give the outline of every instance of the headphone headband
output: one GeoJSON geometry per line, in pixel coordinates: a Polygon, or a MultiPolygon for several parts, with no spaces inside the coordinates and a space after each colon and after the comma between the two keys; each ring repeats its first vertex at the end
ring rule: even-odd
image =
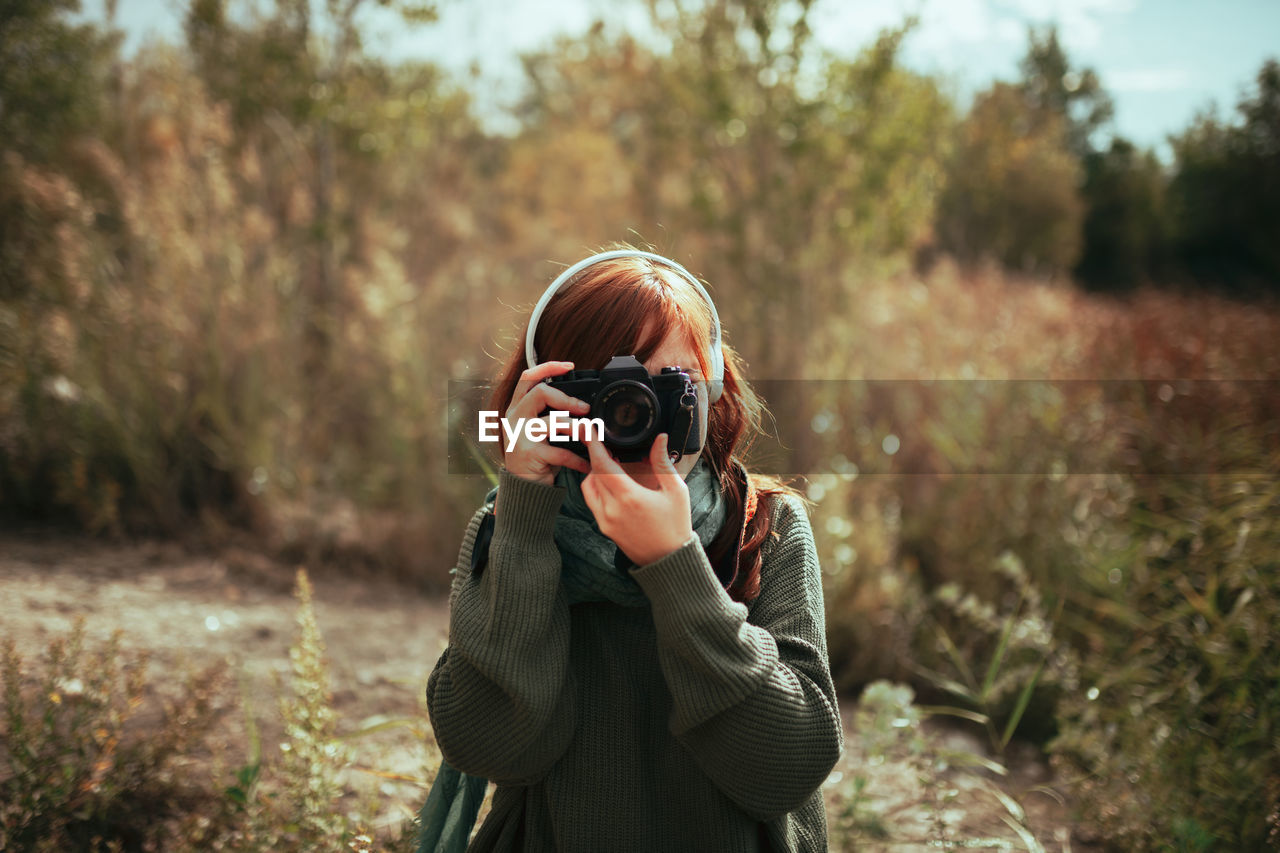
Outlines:
{"type": "Polygon", "coordinates": [[[585,269],[599,262],[621,258],[638,258],[661,264],[682,276],[701,294],[710,309],[713,323],[710,343],[711,361],[711,383],[709,387],[709,402],[714,403],[722,393],[724,367],[721,346],[721,328],[717,310],[710,296],[702,284],[679,263],[658,254],[637,250],[613,250],[597,254],[578,262],[565,270],[552,282],[534,307],[529,323],[525,345],[527,366],[531,368],[539,364],[534,342],[538,323],[546,307],[555,295],[585,269]]]}

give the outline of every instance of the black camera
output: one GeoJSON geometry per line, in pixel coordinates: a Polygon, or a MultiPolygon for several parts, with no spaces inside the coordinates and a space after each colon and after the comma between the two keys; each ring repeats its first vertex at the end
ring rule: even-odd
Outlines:
{"type": "MultiPolygon", "coordinates": [[[[620,462],[632,462],[647,459],[656,437],[665,431],[668,435],[668,450],[680,456],[698,452],[701,448],[700,412],[696,386],[688,373],[678,366],[663,367],[659,373],[651,375],[634,355],[614,356],[603,370],[576,370],[545,380],[553,387],[590,404],[591,410],[587,417],[602,420],[604,428],[604,444],[620,462]]],[[[582,457],[588,457],[586,448],[581,442],[568,442],[564,445],[582,457]]]]}

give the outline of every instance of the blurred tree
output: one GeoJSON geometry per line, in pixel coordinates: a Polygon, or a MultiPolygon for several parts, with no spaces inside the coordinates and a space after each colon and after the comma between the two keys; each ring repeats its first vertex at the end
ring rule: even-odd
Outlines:
{"type": "MultiPolygon", "coordinates": [[[[520,111],[527,129],[515,146],[517,158],[530,142],[564,140],[583,142],[582,154],[595,164],[581,173],[611,201],[633,198],[634,204],[600,204],[603,216],[585,211],[577,192],[554,207],[592,227],[597,221],[611,239],[631,228],[643,238],[662,234],[667,250],[680,253],[716,283],[735,288],[734,298],[776,301],[789,282],[781,267],[795,262],[791,235],[809,223],[810,209],[792,209],[812,190],[813,182],[795,172],[796,162],[812,152],[804,131],[816,109],[796,92],[797,69],[807,44],[807,3],[713,1],[691,7],[649,7],[657,30],[671,45],[670,52],[652,51],[625,36],[610,36],[602,24],[581,41],[564,43],[527,61],[532,93],[520,111]]],[[[563,162],[575,156],[571,145],[548,149],[549,159],[563,162]]],[[[562,167],[553,161],[545,166],[553,171],[562,167]]]]}
{"type": "Polygon", "coordinates": [[[230,103],[236,127],[243,130],[275,115],[290,121],[304,120],[313,112],[308,90],[318,76],[317,59],[309,42],[311,31],[311,4],[305,0],[279,0],[274,7],[274,13],[255,24],[239,25],[228,15],[227,0],[191,0],[184,22],[187,42],[200,77],[215,100],[230,103]]]}
{"type": "Polygon", "coordinates": [[[888,256],[914,250],[930,238],[937,198],[944,183],[944,166],[954,131],[954,109],[934,79],[905,70],[898,61],[902,45],[917,22],[910,18],[902,27],[883,31],[874,43],[851,62],[829,61],[819,120],[828,133],[819,139],[829,147],[823,154],[835,164],[827,179],[831,205],[824,213],[834,216],[838,245],[843,244],[860,256],[888,256]]]}
{"type": "MultiPolygon", "coordinates": [[[[359,323],[362,296],[347,284],[378,253],[369,243],[376,233],[367,226],[370,211],[394,192],[385,183],[387,171],[369,167],[390,145],[380,112],[390,102],[391,70],[364,55],[357,13],[374,0],[326,0],[322,5],[305,0],[277,0],[265,15],[242,25],[233,20],[225,0],[192,0],[186,15],[186,36],[201,76],[214,98],[231,105],[237,144],[252,151],[261,168],[243,182],[244,191],[271,213],[304,262],[298,284],[298,313],[302,334],[300,378],[306,388],[307,422],[317,427],[307,440],[319,446],[332,438],[330,427],[339,421],[354,426],[363,422],[357,410],[334,398],[331,388],[349,322],[359,323]]],[[[404,2],[394,7],[412,21],[430,19],[433,7],[404,2]]]]}
{"type": "Polygon", "coordinates": [[[99,114],[105,73],[119,37],[101,32],[91,24],[74,24],[67,18],[80,10],[79,0],[7,0],[0,5],[0,149],[16,151],[30,161],[47,161],[58,156],[65,142],[95,125],[99,114]]]}
{"type": "Polygon", "coordinates": [[[1175,154],[1175,173],[1170,186],[1177,254],[1191,274],[1204,281],[1225,285],[1237,292],[1280,293],[1280,243],[1275,239],[1280,230],[1280,63],[1269,59],[1258,72],[1255,91],[1245,95],[1237,105],[1238,123],[1227,124],[1211,113],[1200,115],[1187,130],[1171,139],[1175,154]]]}
{"type": "Polygon", "coordinates": [[[821,318],[845,306],[851,269],[904,254],[929,236],[952,110],[934,81],[901,69],[897,53],[910,25],[886,33],[852,62],[818,54],[809,37],[808,4],[716,0],[690,7],[651,4],[656,29],[671,46],[669,52],[647,48],[626,36],[611,36],[602,24],[586,36],[525,59],[531,92],[519,111],[525,129],[511,146],[512,181],[505,189],[515,197],[536,197],[518,217],[541,211],[555,221],[551,227],[532,219],[523,229],[596,235],[599,242],[615,239],[628,228],[679,256],[712,282],[736,341],[763,373],[784,372],[803,359],[848,351],[813,331],[824,327],[821,318]],[[567,173],[579,180],[530,181],[529,176],[567,173]]]}
{"type": "MultiPolygon", "coordinates": [[[[64,434],[58,428],[66,417],[65,398],[79,391],[65,376],[74,355],[74,331],[66,308],[83,303],[87,292],[83,259],[86,227],[94,214],[65,172],[91,134],[102,113],[104,85],[118,39],[91,26],[69,20],[80,9],[76,0],[8,0],[0,5],[0,506],[8,510],[37,510],[49,502],[48,457],[36,450],[47,434],[55,445],[64,434]],[[60,399],[50,388],[64,393],[60,399]]],[[[80,490],[80,500],[93,501],[91,485],[80,490]]]]}
{"type": "Polygon", "coordinates": [[[1069,271],[1079,257],[1084,206],[1078,190],[1082,175],[1081,164],[1069,147],[1064,117],[1042,112],[1026,99],[1024,87],[999,82],[978,97],[961,127],[939,213],[939,235],[943,246],[965,261],[995,260],[1008,268],[1031,272],[1052,273],[1069,271]]]}
{"type": "Polygon", "coordinates": [[[334,178],[333,130],[326,111],[317,107],[330,100],[330,86],[344,77],[354,53],[359,50],[359,34],[353,18],[362,0],[329,1],[323,6],[324,21],[312,21],[318,11],[308,0],[276,0],[271,14],[254,25],[240,27],[229,19],[226,0],[193,0],[186,16],[187,39],[202,78],[215,99],[230,102],[241,140],[252,140],[268,129],[290,150],[293,176],[310,184],[310,215],[304,225],[307,265],[302,289],[307,295],[304,317],[306,336],[303,377],[318,388],[325,384],[335,338],[342,320],[338,280],[333,190],[334,178]],[[305,163],[295,162],[299,153],[307,158],[305,163]]]}
{"type": "Polygon", "coordinates": [[[1059,41],[1056,25],[1042,30],[1031,28],[1028,33],[1028,49],[1020,63],[1021,77],[1019,85],[1026,97],[1034,115],[1041,121],[1061,121],[1069,150],[1081,160],[1095,150],[1093,136],[1110,121],[1114,112],[1113,102],[1103,88],[1096,72],[1092,68],[1074,69],[1059,41]]]}
{"type": "Polygon", "coordinates": [[[1091,287],[1113,291],[1126,291],[1168,272],[1167,256],[1170,226],[1165,203],[1167,178],[1153,151],[1140,151],[1129,141],[1116,137],[1107,151],[1090,153],[1085,159],[1084,195],[1088,205],[1083,225],[1083,250],[1075,272],[1078,278],[1091,287]]]}

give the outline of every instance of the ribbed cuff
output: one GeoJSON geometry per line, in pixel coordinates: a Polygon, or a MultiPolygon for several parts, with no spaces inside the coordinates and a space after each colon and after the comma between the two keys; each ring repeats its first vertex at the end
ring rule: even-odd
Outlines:
{"type": "Polygon", "coordinates": [[[501,531],[504,536],[520,541],[527,541],[549,538],[553,535],[556,519],[567,492],[563,487],[533,482],[512,474],[504,468],[500,470],[498,490],[495,500],[495,537],[501,531]]]}
{"type": "Polygon", "coordinates": [[[637,582],[651,601],[656,626],[661,630],[665,628],[681,634],[733,608],[735,604],[720,584],[696,535],[677,550],[652,563],[630,570],[630,574],[637,582]]]}
{"type": "Polygon", "coordinates": [[[630,572],[650,598],[662,668],[673,702],[669,728],[678,736],[727,709],[740,704],[767,681],[778,664],[779,654],[774,638],[765,629],[746,623],[748,607],[732,600],[719,583],[701,545],[695,538],[667,557],[630,572]]]}
{"type": "Polygon", "coordinates": [[[495,505],[494,531],[490,553],[490,564],[483,577],[489,599],[488,625],[491,630],[500,625],[501,638],[489,638],[496,646],[510,650],[512,643],[531,642],[545,632],[552,617],[561,570],[561,562],[554,538],[555,523],[567,490],[560,487],[528,481],[502,470],[495,505]]]}

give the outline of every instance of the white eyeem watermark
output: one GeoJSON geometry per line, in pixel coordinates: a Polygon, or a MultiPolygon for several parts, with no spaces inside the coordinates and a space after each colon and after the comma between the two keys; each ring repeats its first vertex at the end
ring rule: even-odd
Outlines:
{"type": "Polygon", "coordinates": [[[478,415],[478,441],[487,443],[500,442],[505,436],[507,453],[512,452],[522,432],[529,440],[536,441],[546,440],[559,443],[591,441],[604,441],[605,430],[603,418],[573,418],[566,411],[552,410],[547,419],[535,418],[517,418],[514,424],[494,410],[479,410],[478,415]]]}

